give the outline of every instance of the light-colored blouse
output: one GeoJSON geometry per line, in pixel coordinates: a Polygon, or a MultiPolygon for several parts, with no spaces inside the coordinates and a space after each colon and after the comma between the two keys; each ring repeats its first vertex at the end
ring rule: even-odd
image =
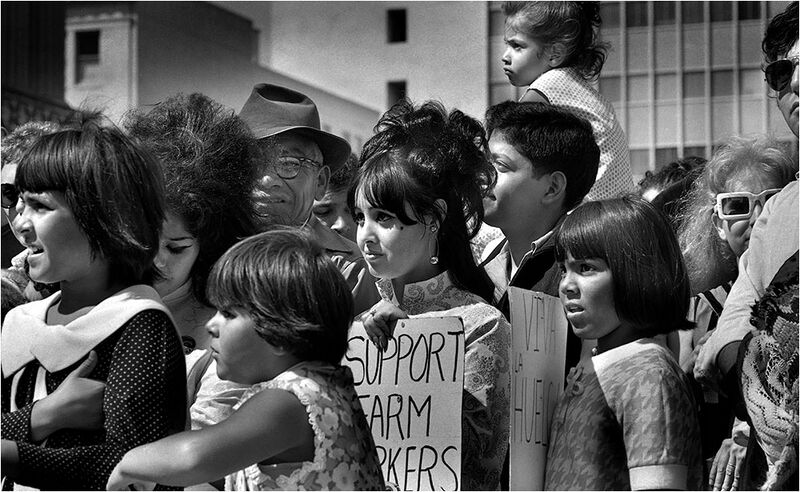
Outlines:
{"type": "Polygon", "coordinates": [[[452,283],[448,271],[429,279],[404,286],[403,303],[398,303],[390,280],[379,280],[376,284],[383,300],[392,302],[412,318],[456,316],[463,320],[465,335],[465,349],[462,436],[462,490],[495,490],[499,488],[503,463],[508,449],[509,429],[510,382],[509,368],[511,327],[499,310],[488,304],[479,296],[458,287],[452,283]]]}

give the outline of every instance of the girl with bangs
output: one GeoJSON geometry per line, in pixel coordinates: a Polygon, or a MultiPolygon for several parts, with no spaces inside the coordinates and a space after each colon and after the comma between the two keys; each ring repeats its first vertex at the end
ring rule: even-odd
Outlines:
{"type": "Polygon", "coordinates": [[[558,293],[571,327],[579,338],[598,340],[591,359],[583,361],[569,372],[567,386],[554,410],[545,475],[545,490],[611,490],[656,489],[699,490],[701,485],[700,438],[693,397],[684,374],[670,353],[652,338],[686,326],[689,283],[676,238],[667,220],[649,204],[635,197],[584,203],[568,215],[555,237],[555,250],[562,274],[558,293]]]}
{"type": "Polygon", "coordinates": [[[104,128],[94,119],[87,119],[77,127],[42,136],[21,160],[15,178],[20,194],[12,224],[28,249],[29,275],[33,281],[59,285],[60,291],[44,299],[14,308],[7,314],[2,327],[2,471],[7,478],[21,484],[46,489],[102,490],[113,467],[128,449],[183,429],[185,417],[185,372],[181,344],[170,316],[151,283],[154,274],[152,267],[164,215],[162,179],[156,161],[115,128],[104,128]]]}
{"type": "Polygon", "coordinates": [[[156,482],[183,486],[208,481],[227,474],[225,490],[383,490],[385,486],[374,442],[358,397],[350,369],[340,364],[348,345],[348,331],[353,315],[353,302],[347,282],[321,246],[303,232],[279,228],[250,237],[233,246],[216,263],[209,276],[208,298],[218,311],[207,324],[219,378],[253,386],[245,392],[230,417],[217,424],[199,430],[183,432],[129,451],[114,471],[107,485],[109,490],[142,490],[156,482]]]}
{"type": "Polygon", "coordinates": [[[466,490],[493,490],[498,489],[503,462],[508,448],[510,327],[500,311],[488,304],[494,288],[485,271],[476,265],[469,245],[483,219],[482,195],[494,179],[494,171],[486,156],[486,140],[481,124],[457,110],[447,113],[440,104],[430,101],[417,108],[405,100],[389,110],[379,121],[376,134],[365,144],[359,171],[347,199],[357,224],[357,242],[372,275],[379,279],[377,284],[382,300],[362,316],[368,335],[379,348],[385,349],[397,320],[403,318],[457,316],[463,320],[465,336],[465,365],[463,403],[461,489],[466,490]]]}

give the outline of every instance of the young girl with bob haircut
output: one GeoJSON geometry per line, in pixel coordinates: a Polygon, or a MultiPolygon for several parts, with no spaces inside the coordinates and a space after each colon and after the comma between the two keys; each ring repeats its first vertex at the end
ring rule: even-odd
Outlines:
{"type": "Polygon", "coordinates": [[[227,474],[225,490],[375,490],[385,488],[375,446],[348,368],[340,365],[348,344],[348,331],[353,315],[353,302],[347,282],[320,246],[301,231],[276,229],[246,239],[229,249],[214,266],[209,278],[208,298],[218,311],[206,325],[213,338],[211,345],[220,378],[251,385],[229,419],[201,430],[184,432],[129,451],[118,465],[108,483],[109,490],[126,490],[129,484],[148,482],[183,485],[205,482],[227,474]]]}
{"type": "Polygon", "coordinates": [[[605,62],[608,45],[598,39],[601,22],[599,1],[536,1],[531,2],[503,2],[502,11],[506,17],[504,39],[507,46],[501,60],[503,70],[513,86],[527,88],[520,101],[543,102],[565,108],[586,119],[591,123],[601,154],[595,183],[587,196],[587,200],[611,198],[634,191],[627,139],[611,104],[592,86],[591,81],[598,78],[605,62]]]}
{"type": "Polygon", "coordinates": [[[462,490],[492,490],[498,488],[503,461],[508,448],[510,327],[500,312],[486,302],[492,298],[494,286],[484,270],[476,265],[469,245],[483,219],[482,195],[496,177],[487,157],[484,131],[478,122],[457,110],[448,113],[438,102],[426,102],[418,108],[404,100],[384,114],[377,126],[377,132],[365,145],[361,160],[362,164],[348,198],[357,226],[357,241],[372,275],[379,279],[377,285],[382,298],[362,319],[373,342],[385,350],[395,320],[407,317],[459,316],[464,323],[465,349],[462,436],[462,490]]]}
{"type": "Polygon", "coordinates": [[[128,449],[166,436],[185,427],[185,371],[181,345],[171,318],[155,290],[150,285],[164,212],[161,173],[154,159],[115,128],[102,127],[97,119],[88,119],[75,127],[41,137],[20,161],[15,180],[20,193],[13,225],[28,249],[29,276],[36,282],[60,284],[60,291],[44,299],[20,306],[9,312],[2,327],[2,472],[17,483],[44,489],[102,490],[112,469],[128,449]],[[83,402],[101,400],[102,412],[89,413],[73,406],[75,397],[83,402]]]}
{"type": "Polygon", "coordinates": [[[583,361],[569,373],[567,386],[554,412],[545,477],[545,489],[552,490],[700,489],[701,471],[698,424],[692,394],[681,370],[670,353],[653,340],[654,336],[685,327],[689,295],[688,279],[675,236],[666,219],[648,203],[637,197],[585,203],[567,216],[555,239],[556,257],[562,272],[559,295],[569,322],[578,337],[598,340],[590,360],[583,361]]]}

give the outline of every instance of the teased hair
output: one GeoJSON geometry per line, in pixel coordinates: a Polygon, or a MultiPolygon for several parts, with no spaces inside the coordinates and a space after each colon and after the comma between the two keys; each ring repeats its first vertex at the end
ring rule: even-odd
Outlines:
{"type": "Polygon", "coordinates": [[[774,16],[768,25],[762,43],[762,49],[766,63],[771,63],[786,55],[798,39],[798,2],[796,1],[789,4],[784,11],[774,16]]]}
{"type": "Polygon", "coordinates": [[[50,134],[63,129],[62,125],[56,122],[44,121],[31,121],[15,128],[12,132],[2,137],[2,144],[0,151],[2,166],[9,164],[19,164],[22,157],[37,139],[43,135],[50,134]]]}
{"type": "Polygon", "coordinates": [[[707,161],[705,158],[696,156],[688,156],[666,164],[656,172],[646,171],[644,178],[638,184],[640,196],[649,189],[654,188],[660,192],[679,182],[693,174],[699,174],[707,161]]]}
{"type": "Polygon", "coordinates": [[[164,172],[167,209],[183,220],[188,232],[198,241],[199,253],[190,273],[194,296],[202,302],[206,302],[205,296],[207,276],[216,260],[238,240],[256,233],[256,217],[251,194],[256,184],[258,166],[256,141],[247,126],[233,111],[224,107],[202,94],[195,93],[188,96],[178,94],[158,104],[148,112],[134,111],[127,115],[125,125],[130,135],[138,140],[156,156],[164,172]]]}
{"type": "Polygon", "coordinates": [[[595,181],[598,169],[600,154],[591,125],[588,121],[565,109],[538,102],[526,102],[520,103],[507,101],[488,108],[486,116],[486,125],[489,138],[496,132],[501,133],[505,141],[510,144],[533,164],[532,176],[536,178],[558,171],[562,172],[567,178],[567,183],[563,207],[568,210],[578,205],[590,190],[595,181]]]}
{"type": "Polygon", "coordinates": [[[376,127],[376,134],[365,144],[357,177],[348,195],[348,206],[355,211],[355,193],[361,189],[370,205],[392,212],[404,224],[413,225],[426,216],[438,217],[442,223],[438,233],[440,260],[455,285],[491,301],[493,284],[484,271],[477,266],[470,248],[470,240],[476,235],[484,214],[482,199],[497,176],[487,157],[485,133],[479,122],[457,110],[448,113],[439,102],[429,101],[418,107],[403,99],[383,115],[376,127]],[[447,206],[446,215],[436,206],[436,199],[443,199],[447,206]],[[406,214],[406,203],[411,207],[412,215],[406,214]]]}
{"type": "Polygon", "coordinates": [[[506,22],[539,43],[546,46],[555,43],[562,43],[566,50],[566,57],[561,66],[573,66],[588,80],[597,79],[604,65],[609,44],[599,40],[598,32],[601,24],[599,1],[536,1],[534,2],[503,2],[502,11],[506,18],[506,22]]]}
{"type": "Polygon", "coordinates": [[[49,191],[62,191],[78,225],[87,237],[93,255],[108,260],[115,279],[129,285],[151,281],[154,273],[153,260],[158,250],[160,232],[164,218],[164,190],[161,171],[153,156],[113,126],[102,126],[97,114],[83,114],[75,127],[41,136],[21,159],[16,175],[16,183],[20,191],[40,192],[49,191]]]}
{"type": "Polygon", "coordinates": [[[688,277],[675,235],[665,217],[650,204],[636,197],[624,197],[614,199],[588,202],[581,205],[566,217],[555,237],[555,252],[557,261],[564,262],[568,254],[577,259],[596,258],[604,260],[609,266],[613,281],[613,296],[618,317],[641,331],[642,336],[651,336],[691,327],[686,318],[690,298],[688,277]]]}
{"type": "Polygon", "coordinates": [[[727,242],[720,238],[714,225],[712,217],[717,194],[730,191],[729,187],[732,181],[750,176],[775,182],[778,187],[782,187],[792,181],[797,170],[797,164],[785,152],[780,144],[772,137],[758,135],[754,136],[733,136],[722,145],[706,165],[703,172],[695,182],[686,200],[678,234],[682,252],[688,269],[694,295],[736,279],[737,273],[737,259],[727,242]]]}
{"type": "Polygon", "coordinates": [[[339,365],[348,347],[348,332],[354,313],[352,295],[344,278],[320,245],[305,232],[295,229],[277,227],[248,238],[236,244],[222,255],[211,271],[208,284],[208,299],[219,311],[236,307],[244,309],[254,320],[258,334],[270,344],[282,348],[304,360],[320,360],[339,365]]]}

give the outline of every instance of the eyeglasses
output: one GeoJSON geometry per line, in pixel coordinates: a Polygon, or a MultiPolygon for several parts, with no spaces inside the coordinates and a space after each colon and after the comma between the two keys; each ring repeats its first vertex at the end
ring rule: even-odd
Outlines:
{"type": "Polygon", "coordinates": [[[294,179],[299,173],[301,168],[318,168],[322,166],[321,162],[309,158],[293,156],[282,156],[277,158],[277,160],[273,165],[278,176],[284,179],[294,179]]]}
{"type": "Polygon", "coordinates": [[[761,193],[755,194],[748,192],[733,192],[716,194],[716,204],[714,209],[720,219],[725,220],[732,220],[745,219],[751,217],[756,202],[763,207],[767,200],[782,190],[778,188],[763,190],[761,193]]]}
{"type": "Polygon", "coordinates": [[[800,61],[800,55],[796,55],[784,59],[778,60],[768,64],[765,69],[765,78],[769,87],[776,91],[780,91],[791,81],[795,66],[797,66],[800,61]]]}
{"type": "Polygon", "coordinates": [[[2,194],[2,208],[8,210],[16,206],[19,198],[19,192],[17,188],[14,184],[8,183],[3,183],[0,187],[2,194]]]}

